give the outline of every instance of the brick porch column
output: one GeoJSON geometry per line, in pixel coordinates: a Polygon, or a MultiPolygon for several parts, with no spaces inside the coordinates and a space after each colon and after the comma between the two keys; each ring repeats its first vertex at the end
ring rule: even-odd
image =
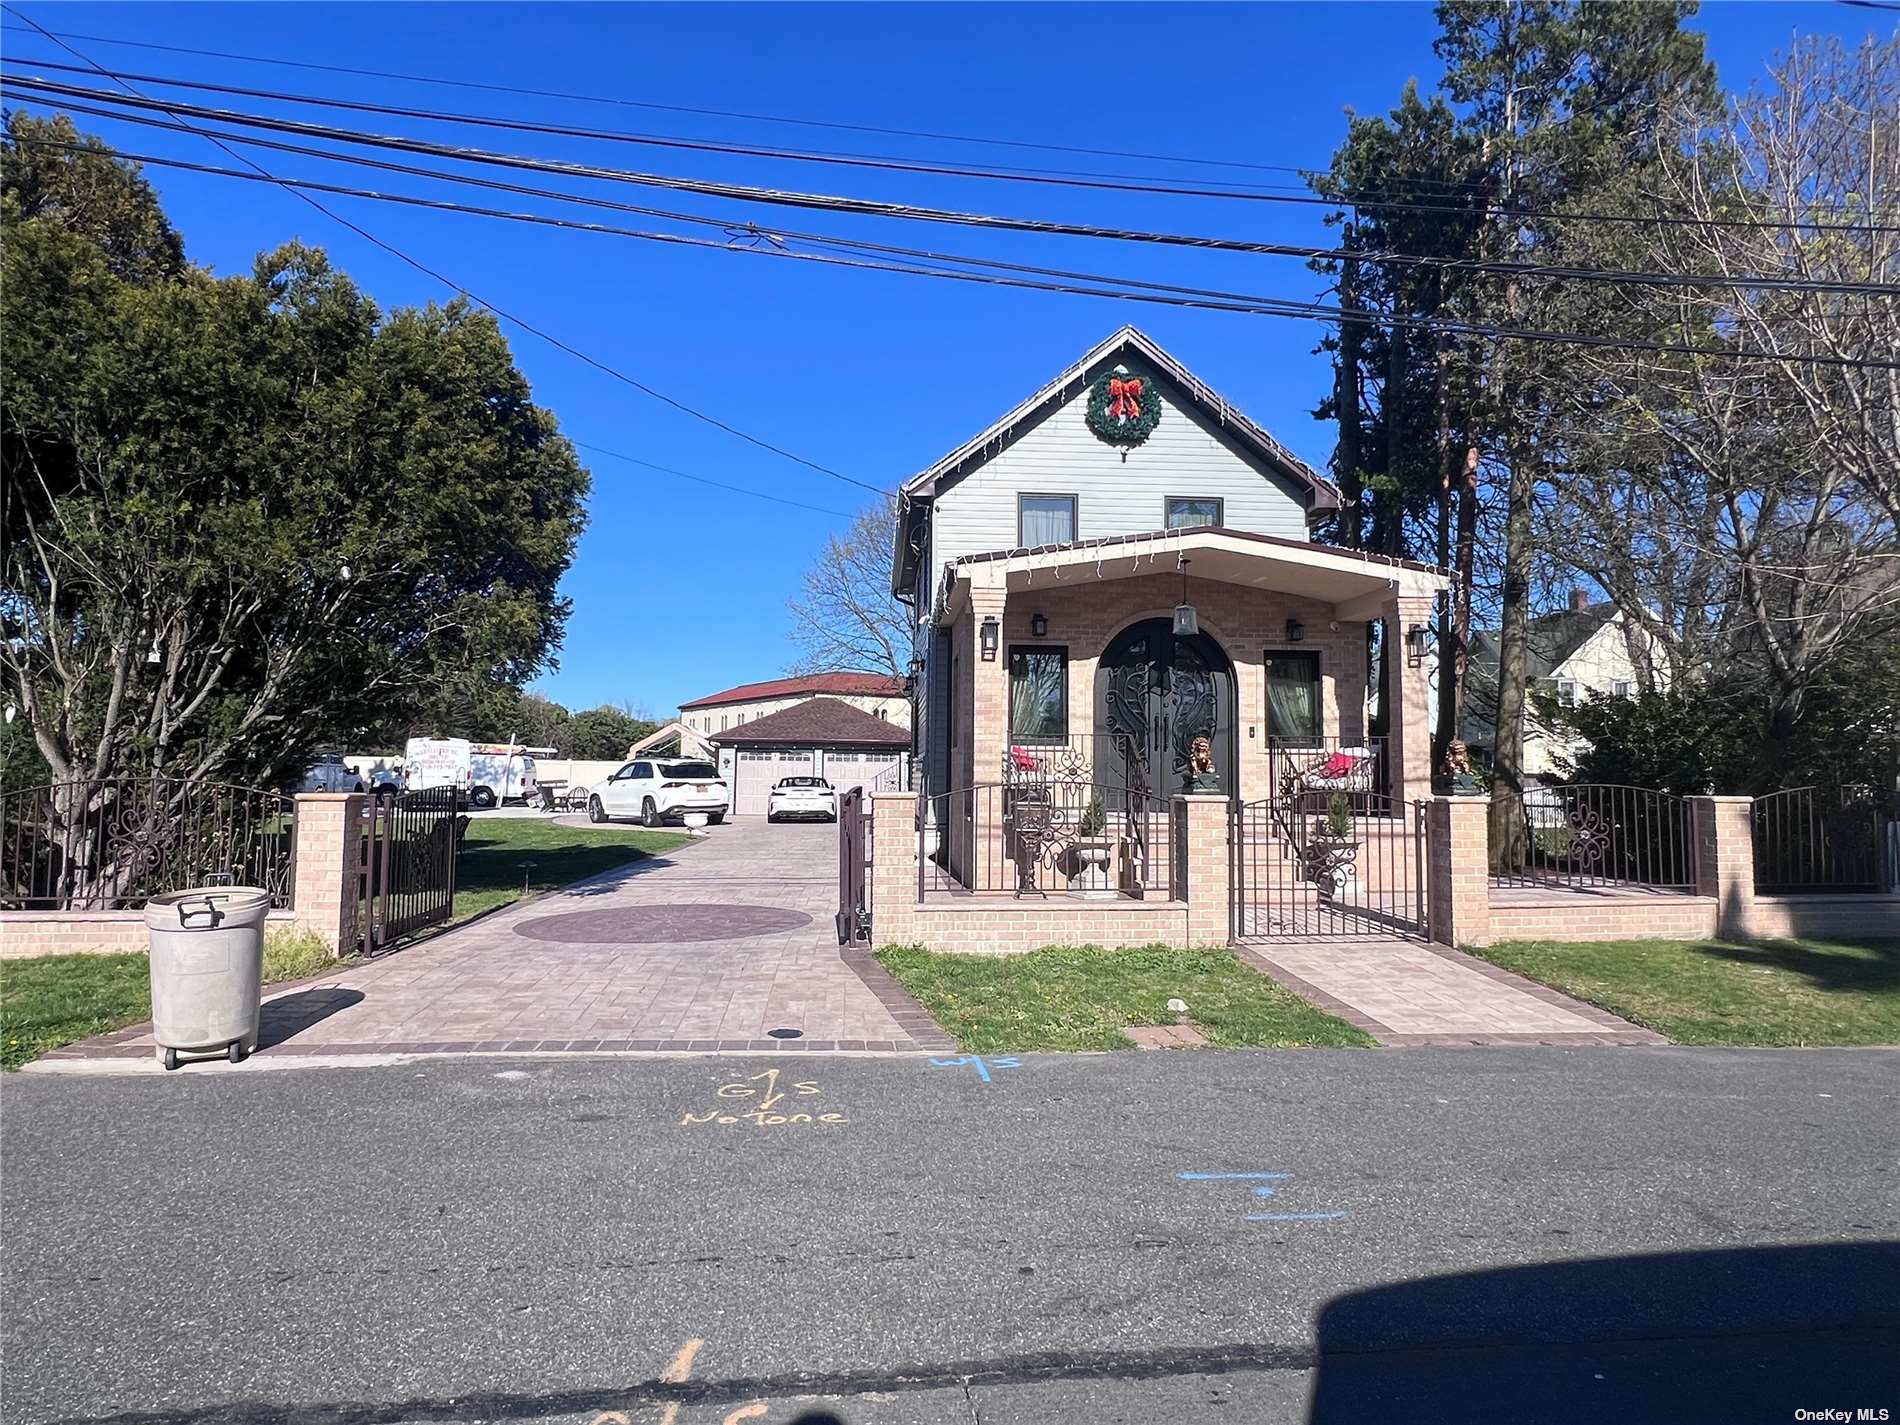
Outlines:
{"type": "Polygon", "coordinates": [[[882,791],[870,795],[872,853],[871,882],[872,947],[914,944],[917,937],[915,927],[919,845],[915,824],[917,797],[914,792],[882,791]]]}
{"type": "Polygon", "coordinates": [[[1173,799],[1174,855],[1171,859],[1171,890],[1173,898],[1188,903],[1186,939],[1189,945],[1224,945],[1232,941],[1232,900],[1230,823],[1232,803],[1224,794],[1177,794],[1173,799]]]}
{"type": "Polygon", "coordinates": [[[1390,697],[1390,716],[1387,731],[1391,795],[1398,803],[1431,795],[1431,731],[1432,713],[1428,662],[1411,668],[1405,645],[1405,632],[1414,625],[1431,626],[1434,603],[1432,596],[1394,595],[1386,601],[1383,613],[1385,666],[1390,697]]]}
{"type": "Polygon", "coordinates": [[[972,641],[969,667],[972,686],[971,746],[973,758],[971,784],[997,783],[1002,777],[1002,759],[1009,740],[1008,645],[1001,628],[1008,594],[1003,586],[972,585],[970,592],[972,621],[972,641]],[[984,662],[981,647],[983,622],[991,617],[998,621],[998,648],[994,662],[984,662]]]}
{"type": "Polygon", "coordinates": [[[1426,813],[1428,916],[1429,932],[1434,942],[1449,946],[1490,944],[1488,837],[1489,798],[1484,796],[1440,797],[1431,798],[1426,813]]]}
{"type": "Polygon", "coordinates": [[[337,954],[351,954],[357,947],[362,841],[361,829],[367,797],[352,793],[300,793],[295,799],[293,914],[298,930],[312,932],[337,954]]]}
{"type": "Polygon", "coordinates": [[[1717,898],[1717,934],[1743,933],[1755,895],[1752,832],[1753,799],[1745,796],[1692,796],[1688,798],[1693,833],[1694,879],[1697,895],[1717,898]]]}

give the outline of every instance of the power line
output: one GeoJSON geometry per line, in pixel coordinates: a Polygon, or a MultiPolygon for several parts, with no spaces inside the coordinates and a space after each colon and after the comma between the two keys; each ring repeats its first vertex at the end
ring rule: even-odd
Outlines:
{"type": "Polygon", "coordinates": [[[739,246],[672,233],[650,232],[534,214],[486,208],[411,195],[385,193],[310,180],[290,179],[150,156],[134,156],[140,161],[254,182],[259,181],[408,206],[724,252],[736,252],[830,265],[1007,287],[1235,313],[1386,326],[1552,344],[1738,359],[1775,360],[1794,364],[1900,369],[1900,359],[1888,361],[1829,355],[1798,355],[1663,342],[1654,340],[1504,327],[1481,323],[1366,312],[1282,299],[1219,299],[1117,289],[852,258],[833,257],[776,246],[739,246]]]}
{"type": "MultiPolygon", "coordinates": [[[[331,210],[295,186],[274,176],[209,130],[192,129],[265,179],[277,184],[328,217],[408,265],[514,325],[646,395],[755,446],[840,481],[881,495],[889,492],[818,463],[755,436],[660,391],[488,301],[398,247],[378,237],[331,210]]],[[[114,76],[79,51],[9,4],[0,6],[109,78],[114,76]]],[[[156,107],[180,119],[180,114],[159,101],[150,100],[122,80],[114,80],[142,106],[156,107]]]]}
{"type": "MultiPolygon", "coordinates": [[[[1338,208],[1349,205],[1372,209],[1446,213],[1466,217],[1539,218],[1576,222],[1680,226],[1708,229],[1800,229],[1818,232],[1866,234],[1900,232],[1900,225],[1768,222],[1749,218],[1714,218],[1586,212],[1560,212],[1482,204],[1433,203],[1355,195],[1343,198],[1306,194],[1227,191],[1163,182],[1131,182],[1113,178],[1038,174],[874,156],[847,155],[604,130],[485,115],[413,109],[401,106],[157,76],[123,75],[144,82],[291,104],[303,104],[386,116],[637,145],[929,175],[970,178],[1138,194],[1338,208]]],[[[178,105],[197,116],[241,123],[229,111],[178,105]]],[[[49,62],[46,67],[71,71],[76,67],[49,62]]],[[[122,80],[121,75],[101,70],[106,76],[122,80]]]]}
{"type": "MultiPolygon", "coordinates": [[[[1694,288],[1708,286],[1875,296],[1900,295],[1900,285],[1751,274],[1739,277],[1600,269],[1343,249],[1120,228],[959,211],[685,178],[493,151],[179,103],[174,109],[150,100],[134,107],[187,113],[241,126],[473,163],[799,208],[1000,230],[1320,260],[1351,260],[1515,276],[1694,288]]],[[[129,101],[93,90],[30,77],[11,76],[5,81],[32,93],[52,94],[73,110],[134,123],[153,123],[115,110],[90,109],[71,100],[75,94],[125,106],[129,101]]],[[[262,144],[349,162],[359,161],[350,155],[278,145],[239,134],[225,134],[233,142],[262,144]]]]}
{"type": "MultiPolygon", "coordinates": [[[[1301,177],[1325,171],[1321,168],[1085,146],[892,127],[637,100],[627,98],[322,63],[72,32],[44,31],[51,35],[141,49],[330,73],[643,110],[963,144],[1249,171],[1285,173],[1301,177]]],[[[1470,187],[1468,183],[1419,175],[1405,178],[1405,182],[1456,189],[1470,187]]]]}
{"type": "Polygon", "coordinates": [[[853,518],[848,513],[805,503],[693,474],[604,447],[570,437],[571,443],[578,447],[622,461],[686,480],[754,498],[842,519],[853,518]]]}
{"type": "MultiPolygon", "coordinates": [[[[793,240],[819,247],[872,253],[924,262],[943,263],[1253,303],[1282,301],[1265,296],[981,258],[774,227],[739,226],[726,219],[485,178],[253,136],[230,135],[236,142],[430,180],[719,229],[735,240],[793,240]]],[[[1702,280],[1677,274],[1628,273],[1591,269],[1577,271],[1592,280],[1624,280],[1670,286],[1741,285],[1733,278],[1702,280]]],[[[1803,279],[1773,278],[1747,284],[1804,291],[1844,292],[1865,295],[1897,295],[1900,288],[1869,284],[1832,284],[1803,279]]],[[[121,118],[128,122],[171,131],[196,132],[188,127],[145,116],[117,115],[103,109],[69,102],[65,107],[75,112],[121,118]]],[[[1272,244],[1276,252],[1303,257],[1342,257],[1354,255],[1335,250],[1272,244]]],[[[166,164],[163,158],[127,153],[133,160],[166,164]]],[[[1552,269],[1545,275],[1568,276],[1571,270],[1552,269]]]]}

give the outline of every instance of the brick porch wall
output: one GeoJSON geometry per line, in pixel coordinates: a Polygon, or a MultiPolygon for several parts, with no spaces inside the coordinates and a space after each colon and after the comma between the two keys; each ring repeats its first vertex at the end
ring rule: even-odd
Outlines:
{"type": "Polygon", "coordinates": [[[1718,902],[1714,898],[1684,895],[1599,899],[1553,892],[1548,901],[1490,905],[1488,940],[1463,942],[1478,945],[1502,941],[1535,939],[1565,941],[1710,938],[1717,933],[1718,902]]]}
{"type": "MultiPolygon", "coordinates": [[[[1001,634],[997,663],[975,663],[977,737],[972,748],[971,781],[997,781],[1007,739],[1007,653],[1012,644],[1066,647],[1068,654],[1069,732],[1079,739],[1095,733],[1096,677],[1100,656],[1114,637],[1131,624],[1149,618],[1169,618],[1182,597],[1182,578],[1165,565],[1154,575],[1115,580],[1050,582],[1047,587],[1013,591],[1004,603],[1002,590],[973,585],[972,598],[986,600],[957,621],[953,634],[960,647],[974,645],[973,630],[988,611],[1000,614],[1001,634]],[[1048,633],[1034,638],[1030,620],[1039,612],[1048,619],[1048,633]]],[[[1322,720],[1325,735],[1350,740],[1365,738],[1366,623],[1335,622],[1331,603],[1191,577],[1187,597],[1196,607],[1201,630],[1218,642],[1234,664],[1236,740],[1240,797],[1249,801],[1269,795],[1264,654],[1269,650],[1311,651],[1320,654],[1322,720]],[[1302,641],[1291,645],[1284,637],[1289,617],[1303,625],[1302,641]]],[[[1156,793],[1171,796],[1176,787],[1154,787],[1156,793]]]]}

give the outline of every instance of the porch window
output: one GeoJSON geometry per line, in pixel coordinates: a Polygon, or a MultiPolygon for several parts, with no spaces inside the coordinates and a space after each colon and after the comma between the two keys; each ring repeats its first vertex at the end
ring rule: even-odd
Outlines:
{"type": "Polygon", "coordinates": [[[1072,495],[1021,495],[1019,499],[1019,547],[1029,548],[1073,542],[1076,537],[1076,497],[1072,495]]]}
{"type": "Polygon", "coordinates": [[[1067,678],[1067,648],[1037,646],[1009,649],[1010,700],[1010,738],[1013,743],[1065,742],[1068,734],[1067,678]]]}
{"type": "Polygon", "coordinates": [[[1223,500],[1215,497],[1167,497],[1165,504],[1165,528],[1179,529],[1222,525],[1224,518],[1223,500]]]}
{"type": "Polygon", "coordinates": [[[1265,654],[1268,734],[1270,739],[1283,745],[1318,746],[1321,742],[1320,670],[1318,653],[1269,651],[1265,654]]]}

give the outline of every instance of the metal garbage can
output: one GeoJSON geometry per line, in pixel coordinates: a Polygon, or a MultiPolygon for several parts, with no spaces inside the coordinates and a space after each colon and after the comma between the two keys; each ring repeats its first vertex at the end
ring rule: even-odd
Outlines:
{"type": "Polygon", "coordinates": [[[149,899],[144,914],[148,935],[154,1034],[159,1056],[168,1070],[178,1068],[181,1053],[227,1055],[231,1063],[239,1063],[257,1047],[264,926],[270,903],[270,893],[254,887],[208,887],[162,894],[149,899]]]}

